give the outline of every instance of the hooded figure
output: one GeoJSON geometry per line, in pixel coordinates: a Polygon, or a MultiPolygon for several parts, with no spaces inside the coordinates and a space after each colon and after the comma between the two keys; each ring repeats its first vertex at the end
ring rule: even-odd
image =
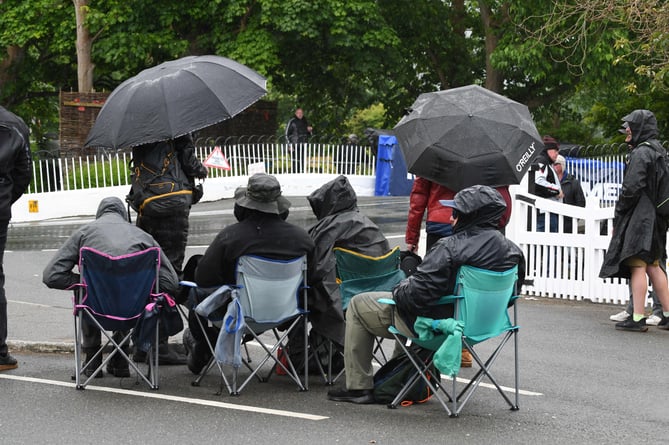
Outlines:
{"type": "Polygon", "coordinates": [[[498,229],[499,221],[506,210],[506,203],[499,192],[488,186],[477,185],[462,190],[456,194],[454,200],[441,200],[442,205],[453,208],[454,232],[450,237],[441,238],[426,255],[414,274],[399,283],[393,290],[393,297],[396,303],[397,311],[407,325],[413,327],[417,315],[435,319],[452,318],[452,307],[445,307],[445,313],[435,313],[433,303],[445,295],[451,295],[454,291],[457,273],[461,265],[465,264],[494,271],[504,271],[518,264],[518,283],[522,283],[525,275],[525,260],[521,249],[503,235],[498,229]]]}
{"type": "MultiPolygon", "coordinates": [[[[291,203],[281,195],[281,186],[275,176],[259,173],[250,177],[245,188],[238,188],[235,193],[235,208],[234,213],[239,222],[227,226],[220,231],[197,263],[194,274],[195,281],[200,288],[216,288],[223,285],[234,285],[236,281],[236,265],[240,256],[252,254],[274,259],[290,259],[306,255],[310,258],[315,244],[305,229],[285,221],[291,203]]],[[[198,324],[193,310],[189,314],[189,332],[187,344],[190,349],[187,364],[190,371],[197,375],[208,362],[210,355],[203,333],[198,324]]],[[[207,333],[213,340],[218,333],[210,329],[207,333]]]]}
{"type": "Polygon", "coordinates": [[[341,247],[371,256],[381,256],[390,250],[389,243],[377,225],[358,210],[356,193],[346,177],[341,175],[313,192],[307,198],[318,221],[308,231],[315,244],[313,260],[310,264],[309,283],[310,281],[309,296],[310,321],[317,332],[343,346],[345,326],[339,287],[336,281],[336,266],[333,247],[341,247]]]}
{"type": "Polygon", "coordinates": [[[615,210],[614,227],[613,234],[600,271],[600,277],[613,277],[630,278],[630,267],[624,262],[631,258],[638,258],[647,263],[652,263],[656,260],[666,258],[666,242],[667,222],[657,217],[654,204],[649,196],[655,196],[655,185],[657,181],[654,166],[667,153],[657,139],[659,133],[655,116],[651,111],[639,109],[634,111],[622,118],[625,131],[629,127],[631,135],[626,142],[630,145],[631,150],[625,170],[621,192],[615,210]]]}

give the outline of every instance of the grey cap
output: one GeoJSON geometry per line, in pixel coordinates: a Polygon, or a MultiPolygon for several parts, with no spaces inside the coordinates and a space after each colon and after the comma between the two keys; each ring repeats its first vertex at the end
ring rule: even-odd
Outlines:
{"type": "Polygon", "coordinates": [[[255,210],[266,213],[277,214],[281,213],[279,202],[281,195],[281,187],[276,177],[262,173],[257,173],[250,177],[244,194],[238,197],[237,191],[235,194],[236,203],[242,207],[255,210]]]}
{"type": "MultiPolygon", "coordinates": [[[[292,204],[288,199],[282,195],[277,198],[277,202],[279,210],[279,214],[283,214],[289,210],[292,204]]],[[[234,193],[234,198],[236,201],[245,195],[248,187],[238,187],[234,193]]]]}
{"type": "Polygon", "coordinates": [[[493,208],[506,209],[506,203],[501,195],[498,191],[491,187],[483,185],[475,185],[462,190],[456,194],[453,200],[440,200],[439,202],[444,206],[456,209],[459,213],[466,214],[470,214],[485,208],[493,208]]]}

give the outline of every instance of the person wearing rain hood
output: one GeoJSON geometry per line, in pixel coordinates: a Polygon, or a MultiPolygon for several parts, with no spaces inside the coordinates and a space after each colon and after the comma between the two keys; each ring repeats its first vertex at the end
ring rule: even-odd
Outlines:
{"type": "Polygon", "coordinates": [[[371,256],[379,256],[387,253],[390,249],[389,243],[379,227],[357,208],[357,196],[351,184],[345,176],[341,175],[311,193],[307,199],[318,221],[308,231],[315,244],[313,259],[309,271],[309,316],[313,329],[323,336],[333,341],[341,347],[344,343],[344,318],[339,287],[336,281],[336,267],[333,247],[340,247],[371,256]]]}
{"type": "Polygon", "coordinates": [[[356,295],[351,299],[346,315],[346,330],[344,351],[346,387],[328,391],[329,400],[363,404],[374,403],[373,390],[373,369],[372,365],[374,340],[376,336],[392,338],[387,328],[392,324],[409,337],[417,337],[412,327],[418,315],[438,319],[453,318],[453,306],[445,306],[435,312],[433,304],[444,295],[451,295],[454,291],[457,273],[461,265],[468,265],[495,271],[504,271],[518,265],[518,283],[522,283],[525,275],[525,260],[521,249],[498,230],[499,221],[508,206],[500,194],[492,187],[477,185],[459,191],[452,201],[442,200],[442,205],[453,208],[452,223],[454,234],[438,240],[414,273],[396,285],[392,292],[369,292],[356,295]],[[392,298],[396,306],[379,303],[378,298],[392,298]]]}
{"type": "MultiPolygon", "coordinates": [[[[79,252],[82,247],[89,247],[113,256],[118,256],[141,251],[153,247],[160,247],[157,241],[149,234],[129,222],[125,205],[118,197],[107,197],[100,201],[96,214],[96,219],[75,231],[58,250],[43,271],[43,283],[49,288],[66,290],[80,281],[79,274],[74,272],[79,260],[79,252]]],[[[161,292],[165,292],[172,296],[178,291],[178,276],[166,255],[161,249],[161,260],[159,274],[159,286],[161,292]]],[[[98,328],[88,323],[82,323],[83,339],[82,351],[87,355],[86,362],[101,348],[101,335],[98,328]]],[[[127,362],[117,353],[108,363],[106,371],[117,377],[126,377],[130,375],[127,362]]],[[[95,369],[103,362],[101,353],[92,366],[87,367],[86,375],[90,376],[95,369]]],[[[115,333],[115,338],[122,338],[122,333],[115,333]]],[[[103,373],[98,373],[96,377],[102,377],[103,373]]]]}
{"type": "MultiPolygon", "coordinates": [[[[225,227],[217,235],[197,263],[194,274],[194,280],[199,287],[217,287],[235,283],[235,272],[237,260],[243,255],[254,254],[274,259],[291,259],[305,255],[309,258],[314,248],[314,244],[307,231],[300,227],[285,221],[290,203],[281,193],[281,186],[275,176],[259,173],[249,177],[247,188],[236,190],[234,213],[239,222],[225,227]]],[[[187,366],[192,373],[198,374],[209,361],[211,354],[202,331],[199,326],[194,311],[189,312],[189,328],[184,334],[184,344],[188,353],[187,366]]],[[[207,332],[209,336],[218,334],[207,332]]]]}
{"type": "Polygon", "coordinates": [[[633,302],[633,316],[616,324],[616,329],[621,330],[643,332],[647,331],[645,311],[645,300],[649,278],[662,305],[661,319],[657,326],[661,329],[669,330],[669,291],[667,277],[659,263],[666,258],[666,241],[668,221],[656,215],[655,206],[650,197],[655,195],[655,185],[657,181],[655,166],[659,162],[665,162],[666,152],[658,140],[659,135],[656,118],[650,110],[638,109],[623,117],[626,140],[631,149],[623,179],[622,188],[615,209],[612,237],[599,274],[601,278],[614,277],[630,279],[633,302]]]}

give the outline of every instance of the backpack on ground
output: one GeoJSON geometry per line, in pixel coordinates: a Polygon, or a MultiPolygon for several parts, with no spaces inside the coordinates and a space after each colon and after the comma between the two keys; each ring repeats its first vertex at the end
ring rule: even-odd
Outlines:
{"type": "Polygon", "coordinates": [[[669,156],[667,156],[666,150],[658,143],[654,141],[647,141],[638,145],[647,145],[654,149],[659,155],[654,166],[655,180],[655,186],[654,188],[655,196],[651,198],[656,208],[656,214],[661,217],[665,218],[669,218],[669,156]]]}
{"type": "Polygon", "coordinates": [[[125,198],[131,208],[141,215],[156,216],[165,216],[173,212],[175,208],[184,208],[193,204],[193,190],[188,178],[182,168],[172,141],[166,141],[157,144],[152,148],[141,148],[133,151],[133,158],[130,162],[131,173],[131,191],[125,198]]]}
{"type": "MultiPolygon", "coordinates": [[[[406,354],[403,354],[391,359],[376,372],[373,379],[374,383],[373,393],[376,403],[384,404],[391,403],[405,385],[414,374],[416,370],[406,354]]],[[[405,396],[401,403],[404,406],[410,405],[414,403],[424,403],[433,395],[432,391],[422,378],[419,378],[405,396]]],[[[427,363],[432,355],[432,351],[418,347],[414,347],[418,355],[423,362],[427,363]]],[[[433,374],[439,378],[440,374],[433,364],[430,368],[433,374]]],[[[431,382],[436,385],[440,385],[440,381],[431,382]]]]}

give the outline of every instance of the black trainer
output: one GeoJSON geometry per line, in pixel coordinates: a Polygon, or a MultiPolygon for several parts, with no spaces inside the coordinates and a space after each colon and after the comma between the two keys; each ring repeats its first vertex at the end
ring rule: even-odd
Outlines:
{"type": "Polygon", "coordinates": [[[633,317],[621,322],[615,324],[615,328],[618,330],[632,331],[639,332],[645,332],[649,329],[646,324],[646,318],[643,318],[637,322],[633,321],[633,317]]]}
{"type": "Polygon", "coordinates": [[[116,377],[120,377],[121,378],[130,376],[129,365],[125,358],[117,352],[111,359],[107,364],[106,368],[107,372],[111,374],[116,377]]]}
{"type": "Polygon", "coordinates": [[[3,355],[0,355],[0,371],[8,370],[17,368],[18,364],[17,360],[8,353],[7,353],[3,355]]]}
{"type": "Polygon", "coordinates": [[[669,330],[669,317],[666,317],[662,314],[660,314],[661,318],[661,320],[658,324],[657,326],[659,329],[668,330],[669,330]]]}
{"type": "Polygon", "coordinates": [[[339,389],[335,389],[328,391],[327,398],[333,401],[348,402],[358,404],[370,404],[375,403],[372,389],[353,390],[349,390],[345,388],[341,388],[339,389]]]}

